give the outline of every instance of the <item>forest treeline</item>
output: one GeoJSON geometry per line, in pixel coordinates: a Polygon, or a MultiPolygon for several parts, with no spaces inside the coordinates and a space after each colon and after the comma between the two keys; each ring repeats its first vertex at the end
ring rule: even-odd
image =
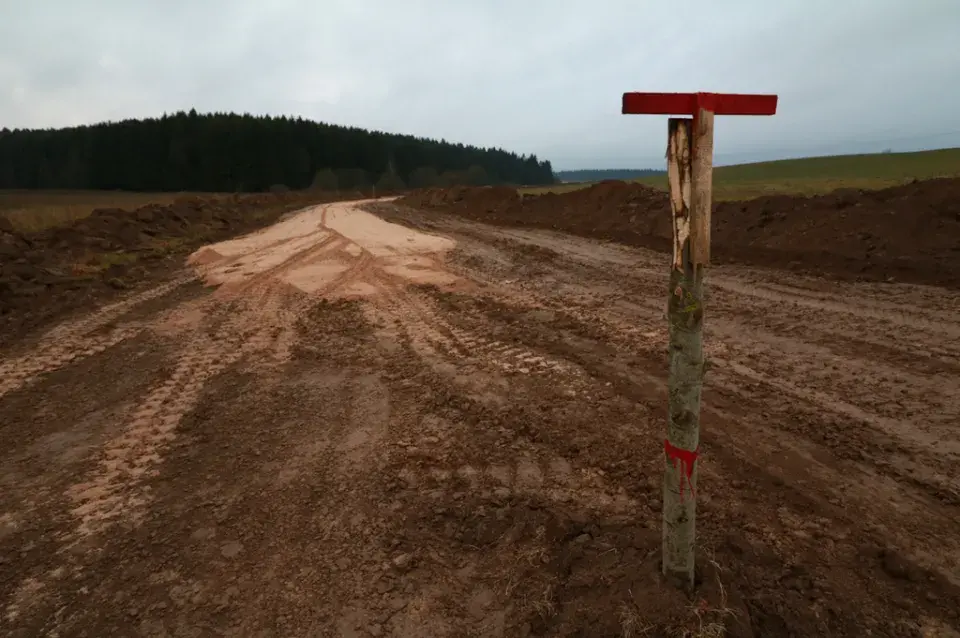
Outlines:
{"type": "Polygon", "coordinates": [[[436,140],[326,124],[298,118],[243,115],[228,113],[198,114],[193,110],[156,118],[132,120],[61,129],[0,131],[0,189],[93,189],[98,190],[232,192],[277,189],[366,190],[374,186],[382,190],[451,185],[524,184],[537,185],[554,183],[551,162],[494,148],[482,148],[436,140]]]}
{"type": "Polygon", "coordinates": [[[556,179],[562,182],[593,182],[607,180],[629,180],[666,173],[664,170],[644,169],[584,169],[582,170],[576,170],[560,171],[556,173],[556,179]]]}

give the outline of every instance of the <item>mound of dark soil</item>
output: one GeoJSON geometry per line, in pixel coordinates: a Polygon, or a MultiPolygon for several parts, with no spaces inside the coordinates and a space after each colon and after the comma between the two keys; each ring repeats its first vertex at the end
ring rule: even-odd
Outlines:
{"type": "MultiPolygon", "coordinates": [[[[837,276],[878,280],[894,280],[960,287],[960,179],[935,179],[875,191],[843,190],[819,197],[771,196],[744,202],[723,202],[714,206],[713,253],[714,261],[781,267],[837,276]]],[[[398,201],[417,208],[436,209],[495,224],[540,227],[665,251],[670,249],[670,207],[666,193],[643,185],[604,181],[591,187],[566,193],[519,197],[510,189],[484,188],[418,191],[398,201]]]]}
{"type": "Polygon", "coordinates": [[[204,244],[223,240],[271,224],[285,213],[310,204],[325,201],[322,195],[294,193],[208,197],[184,197],[169,205],[148,205],[135,210],[100,209],[71,225],[28,234],[18,233],[5,218],[0,217],[0,346],[62,314],[77,309],[93,299],[105,298],[149,280],[158,278],[181,266],[183,256],[204,244]]]}

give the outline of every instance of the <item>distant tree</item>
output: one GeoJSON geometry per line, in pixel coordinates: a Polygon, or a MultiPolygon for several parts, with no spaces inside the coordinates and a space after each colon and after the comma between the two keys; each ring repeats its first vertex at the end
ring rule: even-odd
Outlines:
{"type": "Polygon", "coordinates": [[[37,167],[36,180],[35,178],[36,188],[43,189],[48,189],[56,187],[54,170],[50,161],[45,156],[40,158],[37,167]]]}
{"type": "Polygon", "coordinates": [[[475,186],[481,186],[489,184],[489,179],[486,171],[483,167],[476,165],[472,165],[467,170],[464,176],[464,178],[467,184],[475,186]]]}
{"type": "Polygon", "coordinates": [[[311,177],[311,157],[309,151],[302,146],[295,149],[292,159],[293,165],[289,168],[293,170],[285,172],[294,174],[291,183],[306,186],[311,177]]]}
{"type": "Polygon", "coordinates": [[[485,148],[313,122],[299,118],[255,116],[229,113],[201,114],[194,109],[157,118],[113,122],[55,130],[0,129],[0,188],[26,188],[57,187],[159,191],[266,191],[278,183],[297,189],[334,183],[327,172],[317,185],[318,166],[334,175],[339,189],[369,191],[372,177],[388,172],[417,187],[441,184],[498,183],[551,184],[554,178],[550,163],[497,148],[485,148]]]}
{"type": "Polygon", "coordinates": [[[382,174],[376,185],[377,192],[394,192],[403,190],[407,187],[402,179],[395,173],[389,171],[382,174]]]}
{"type": "Polygon", "coordinates": [[[439,185],[442,186],[447,187],[459,185],[466,185],[468,182],[466,173],[463,171],[452,170],[443,172],[440,176],[439,185]]]}
{"type": "Polygon", "coordinates": [[[57,185],[61,188],[76,189],[82,189],[87,182],[86,167],[86,163],[83,159],[79,148],[74,148],[69,151],[67,158],[66,163],[62,165],[57,185]]]}
{"type": "Polygon", "coordinates": [[[338,181],[336,173],[331,168],[325,168],[317,171],[314,175],[311,185],[311,190],[324,191],[338,191],[338,181]]]}
{"type": "Polygon", "coordinates": [[[440,177],[436,169],[430,165],[423,167],[419,167],[412,171],[409,177],[409,185],[413,188],[426,188],[438,185],[440,181],[440,177]]]}
{"type": "Polygon", "coordinates": [[[339,188],[346,190],[354,190],[365,191],[370,189],[372,184],[366,171],[358,168],[350,168],[337,171],[337,177],[339,188]]]}

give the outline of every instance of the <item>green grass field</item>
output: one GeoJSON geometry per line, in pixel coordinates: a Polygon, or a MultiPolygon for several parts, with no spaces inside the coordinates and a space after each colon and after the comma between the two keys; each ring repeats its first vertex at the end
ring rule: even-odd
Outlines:
{"type": "MultiPolygon", "coordinates": [[[[714,200],[743,200],[771,194],[789,194],[810,195],[826,193],[840,188],[879,189],[904,183],[915,179],[960,176],[960,148],[919,152],[870,154],[806,158],[718,167],[714,170],[714,200]]],[[[589,186],[589,183],[555,185],[551,187],[522,189],[524,193],[565,192],[589,186]]],[[[636,180],[658,188],[666,189],[666,178],[661,176],[636,180]]]]}

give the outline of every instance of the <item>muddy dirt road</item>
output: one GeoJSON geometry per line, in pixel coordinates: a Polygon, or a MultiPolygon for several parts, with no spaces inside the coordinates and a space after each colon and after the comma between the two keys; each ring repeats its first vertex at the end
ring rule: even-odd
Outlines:
{"type": "Polygon", "coordinates": [[[665,255],[543,231],[502,228],[376,203],[323,205],[295,215],[258,234],[200,249],[179,278],[66,322],[4,351],[0,363],[0,634],[15,636],[715,636],[723,624],[731,636],[951,636],[960,623],[960,293],[920,285],[838,283],[781,272],[726,266],[711,271],[706,326],[708,355],[698,519],[703,584],[694,602],[658,583],[660,473],[666,398],[665,255]]]}

